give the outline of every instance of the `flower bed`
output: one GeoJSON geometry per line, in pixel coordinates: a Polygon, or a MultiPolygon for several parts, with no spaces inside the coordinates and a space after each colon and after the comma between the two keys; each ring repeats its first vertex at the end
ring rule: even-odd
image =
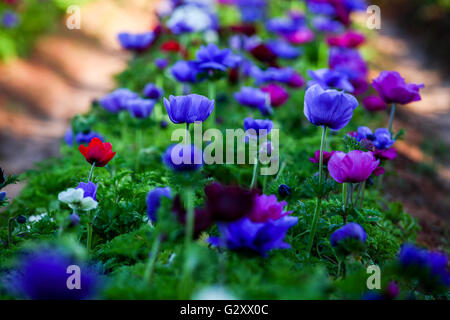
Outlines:
{"type": "MultiPolygon", "coordinates": [[[[443,298],[449,282],[446,255],[414,246],[418,224],[399,204],[384,200],[382,176],[390,173],[389,162],[395,160],[395,142],[403,133],[392,127],[396,107],[420,99],[420,85],[408,84],[395,72],[383,72],[372,82],[368,80],[366,63],[357,49],[364,41],[364,35],[353,30],[348,14],[364,7],[356,0],[343,7],[338,2],[310,1],[281,6],[279,1],[238,0],[234,6],[222,0],[219,9],[203,4],[178,5],[165,13],[161,12],[161,24],[152,31],[140,34],[121,33],[118,38],[124,49],[135,53],[126,70],[117,76],[118,89],[94,102],[90,113],[75,117],[65,137],[60,158],[46,161],[23,175],[28,185],[1,216],[1,239],[5,248],[0,252],[3,275],[0,290],[2,298],[127,299],[180,299],[221,297],[244,299],[370,299],[443,298]],[[230,129],[243,131],[230,148],[226,142],[230,129]],[[380,113],[390,105],[389,121],[380,113]],[[201,135],[195,134],[201,123],[201,135]]],[[[2,175],[1,187],[16,180],[2,175]]]]}

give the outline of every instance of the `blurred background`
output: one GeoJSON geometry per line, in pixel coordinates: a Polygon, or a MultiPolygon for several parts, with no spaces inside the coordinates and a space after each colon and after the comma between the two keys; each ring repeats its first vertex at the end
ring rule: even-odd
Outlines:
{"type": "MultiPolygon", "coordinates": [[[[69,121],[75,114],[87,111],[92,100],[100,97],[114,88],[113,75],[124,69],[129,55],[121,50],[117,41],[117,33],[122,31],[139,32],[148,30],[157,22],[154,11],[160,0],[0,0],[0,165],[7,174],[19,174],[33,167],[35,162],[58,155],[60,142],[69,125],[69,121]],[[81,29],[70,30],[65,26],[69,15],[65,11],[72,3],[81,7],[81,29]]],[[[402,201],[406,210],[419,219],[423,229],[418,240],[433,248],[449,242],[450,206],[450,98],[450,65],[449,61],[450,35],[450,0],[370,0],[367,5],[375,4],[381,7],[381,30],[375,30],[365,46],[370,52],[371,79],[376,77],[381,70],[398,70],[409,82],[426,84],[425,89],[421,90],[422,100],[399,108],[394,127],[406,129],[406,140],[395,142],[399,157],[394,161],[395,171],[388,178],[387,199],[402,201]]],[[[27,181],[23,181],[17,185],[9,186],[8,194],[12,199],[27,181]]],[[[361,12],[356,19],[365,20],[368,16],[361,12]]]]}

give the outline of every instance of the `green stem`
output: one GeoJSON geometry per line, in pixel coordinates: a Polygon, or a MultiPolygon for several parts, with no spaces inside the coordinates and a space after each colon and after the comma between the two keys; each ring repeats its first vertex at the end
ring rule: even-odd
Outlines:
{"type": "MultiPolygon", "coordinates": [[[[208,95],[210,100],[216,100],[216,85],[214,81],[209,81],[208,86],[208,95]]],[[[215,115],[217,108],[217,104],[210,116],[213,127],[215,124],[215,115]]]]}
{"type": "Polygon", "coordinates": [[[389,121],[388,128],[389,132],[391,132],[392,135],[392,127],[395,114],[396,108],[396,104],[394,103],[392,103],[391,111],[389,121]]]}
{"type": "MultiPolygon", "coordinates": [[[[313,244],[316,231],[318,222],[320,216],[322,196],[320,194],[317,198],[316,203],[311,229],[311,231],[309,237],[307,249],[307,255],[310,256],[311,251],[313,244]]],[[[319,182],[320,186],[322,184],[323,168],[323,151],[326,138],[326,131],[327,127],[323,126],[320,149],[319,168],[319,182]]]]}
{"type": "Polygon", "coordinates": [[[95,162],[93,162],[88,176],[88,182],[90,182],[92,178],[94,169],[95,167],[95,162]]]}
{"type": "Polygon", "coordinates": [[[193,192],[191,188],[186,189],[186,200],[187,213],[185,229],[185,241],[186,253],[190,247],[193,236],[194,230],[195,217],[194,215],[193,196],[193,192]]]}
{"type": "Polygon", "coordinates": [[[92,218],[90,212],[89,215],[89,219],[87,227],[87,250],[89,255],[91,253],[92,241],[93,227],[93,223],[92,218]]]}
{"type": "Polygon", "coordinates": [[[135,167],[135,172],[138,172],[140,168],[140,154],[142,147],[142,128],[140,127],[138,127],[136,133],[136,141],[137,151],[135,167]]]}
{"type": "Polygon", "coordinates": [[[251,179],[250,189],[253,189],[256,184],[257,180],[257,176],[258,162],[258,156],[257,158],[256,156],[253,170],[252,181],[251,179]]]}
{"type": "Polygon", "coordinates": [[[8,248],[13,244],[13,240],[12,236],[13,230],[13,224],[15,221],[15,217],[10,217],[8,221],[8,248]]]}
{"type": "Polygon", "coordinates": [[[362,209],[364,200],[365,190],[366,181],[365,180],[362,184],[361,198],[360,201],[359,205],[359,209],[362,209]]]}
{"type": "Polygon", "coordinates": [[[320,214],[321,204],[321,200],[322,200],[319,196],[316,201],[316,204],[313,218],[310,235],[309,236],[307,248],[307,255],[310,256],[311,250],[313,243],[320,214]]]}
{"type": "Polygon", "coordinates": [[[320,149],[319,168],[319,184],[322,184],[323,174],[323,152],[326,136],[326,131],[327,127],[325,126],[323,126],[322,136],[321,141],[320,149]]]}
{"type": "Polygon", "coordinates": [[[360,182],[358,186],[357,195],[353,205],[356,207],[358,206],[358,202],[360,198],[361,193],[363,185],[364,182],[360,182]]]}
{"type": "Polygon", "coordinates": [[[147,266],[144,275],[144,281],[148,283],[151,279],[155,265],[157,256],[160,249],[161,241],[161,237],[158,235],[155,240],[153,244],[151,252],[147,266]]]}

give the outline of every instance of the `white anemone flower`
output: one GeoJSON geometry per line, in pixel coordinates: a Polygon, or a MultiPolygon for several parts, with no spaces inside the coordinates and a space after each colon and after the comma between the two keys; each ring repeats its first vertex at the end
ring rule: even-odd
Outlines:
{"type": "Polygon", "coordinates": [[[183,23],[192,29],[193,32],[197,32],[204,31],[211,28],[213,25],[213,21],[209,13],[204,9],[194,5],[183,5],[174,10],[170,18],[167,23],[168,27],[172,29],[179,23],[183,23]]]}
{"type": "Polygon", "coordinates": [[[70,188],[65,191],[61,192],[58,196],[59,201],[68,204],[71,209],[78,209],[86,211],[94,209],[98,206],[98,202],[91,197],[84,197],[84,191],[85,190],[81,189],[70,188]]]}

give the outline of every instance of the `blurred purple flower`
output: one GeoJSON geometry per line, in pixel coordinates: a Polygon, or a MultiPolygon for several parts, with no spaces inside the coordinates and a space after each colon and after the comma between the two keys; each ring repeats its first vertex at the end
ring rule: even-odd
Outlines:
{"type": "Polygon", "coordinates": [[[318,83],[323,89],[327,89],[334,88],[343,90],[351,93],[355,90],[349,79],[347,75],[341,72],[335,70],[325,69],[320,69],[313,71],[308,69],[308,75],[313,79],[308,82],[308,86],[310,87],[318,83]]]}
{"type": "Polygon", "coordinates": [[[4,12],[3,11],[1,18],[1,23],[3,26],[3,27],[11,29],[16,27],[18,26],[20,22],[20,18],[19,15],[12,11],[8,10],[4,12]]]}
{"type": "Polygon", "coordinates": [[[228,223],[219,223],[218,226],[221,236],[219,237],[209,237],[208,242],[215,246],[222,247],[224,246],[231,250],[240,250],[244,249],[254,251],[264,256],[267,256],[268,251],[276,249],[287,249],[291,246],[284,241],[287,231],[298,222],[298,218],[286,215],[276,220],[269,219],[265,222],[252,222],[248,216],[236,221],[228,223]]]}
{"type": "Polygon", "coordinates": [[[270,99],[269,95],[260,89],[251,87],[241,87],[240,91],[235,93],[234,97],[239,103],[248,107],[258,109],[264,114],[268,114],[270,109],[269,103],[269,99],[270,99]]]}
{"type": "Polygon", "coordinates": [[[294,211],[284,211],[284,208],[288,203],[285,201],[278,202],[278,201],[275,195],[268,195],[262,194],[254,197],[254,203],[253,210],[250,212],[249,217],[252,222],[266,222],[270,220],[277,220],[283,217],[292,213],[294,211]]]}
{"type": "Polygon", "coordinates": [[[145,118],[149,117],[149,116],[153,110],[156,101],[152,100],[145,99],[139,98],[135,98],[137,99],[130,99],[125,103],[128,110],[131,115],[136,118],[145,118]]]}
{"type": "Polygon", "coordinates": [[[302,50],[289,44],[288,42],[281,40],[271,40],[266,43],[267,45],[278,57],[286,59],[295,59],[301,55],[302,54],[302,50]]]}
{"type": "Polygon", "coordinates": [[[175,144],[168,147],[165,152],[163,156],[163,162],[167,167],[179,172],[190,171],[195,171],[201,168],[203,164],[203,156],[202,151],[193,145],[187,145],[175,144]]]}
{"type": "Polygon", "coordinates": [[[219,49],[216,44],[211,43],[206,46],[200,47],[196,54],[196,64],[200,70],[216,70],[225,71],[229,68],[233,68],[237,66],[241,59],[230,50],[232,49],[219,49]]]}
{"type": "Polygon", "coordinates": [[[154,62],[157,67],[158,68],[162,70],[166,68],[168,64],[168,60],[165,58],[156,58],[154,62]]]}
{"type": "Polygon", "coordinates": [[[148,218],[149,216],[150,221],[155,222],[157,218],[156,214],[160,206],[161,198],[161,197],[165,197],[171,199],[172,195],[171,194],[171,189],[168,187],[158,187],[148,192],[146,199],[147,207],[148,218]]]}
{"type": "Polygon", "coordinates": [[[144,96],[148,98],[149,99],[156,100],[160,99],[163,95],[164,93],[163,89],[156,86],[155,84],[150,83],[146,85],[143,91],[144,96]]]}
{"type": "Polygon", "coordinates": [[[373,134],[370,128],[361,126],[357,131],[358,134],[356,138],[359,142],[363,139],[367,139],[371,141],[373,145],[376,149],[380,149],[382,150],[390,148],[395,142],[395,140],[391,138],[391,134],[388,129],[384,128],[377,128],[373,134]]]}
{"type": "MultiPolygon", "coordinates": [[[[80,132],[75,135],[75,142],[78,144],[83,144],[88,143],[95,137],[99,138],[103,143],[105,140],[103,136],[102,137],[99,133],[92,131],[88,131],[90,132],[80,132]]],[[[64,140],[68,146],[73,146],[73,131],[70,127],[66,132],[64,138],[64,140]]]]}
{"type": "Polygon", "coordinates": [[[72,255],[63,248],[37,248],[35,251],[24,254],[19,262],[17,267],[8,282],[8,287],[12,292],[20,297],[36,300],[79,300],[93,298],[100,284],[98,275],[87,266],[74,259],[72,255]],[[72,290],[67,285],[69,274],[67,273],[68,267],[76,264],[80,269],[80,289],[72,290]]]}
{"type": "Polygon", "coordinates": [[[127,50],[132,50],[139,51],[147,49],[151,45],[155,38],[155,34],[152,32],[146,32],[138,34],[133,34],[124,32],[118,34],[118,39],[122,47],[127,50]]]}
{"type": "Polygon", "coordinates": [[[110,112],[115,113],[126,109],[126,104],[127,100],[139,98],[138,94],[128,89],[120,88],[106,95],[99,100],[99,104],[105,109],[110,112]]]}
{"type": "Polygon", "coordinates": [[[182,82],[194,83],[198,81],[197,76],[199,74],[199,70],[196,63],[192,61],[188,61],[181,60],[177,62],[171,67],[170,71],[177,81],[182,82]]]}
{"type": "Polygon", "coordinates": [[[367,235],[365,231],[362,226],[356,223],[347,223],[347,224],[333,232],[330,237],[330,242],[333,247],[339,246],[343,242],[345,242],[351,239],[359,241],[365,244],[367,237],[367,235]]]}
{"type": "Polygon", "coordinates": [[[385,102],[380,98],[377,96],[366,96],[362,101],[363,107],[367,110],[372,112],[386,110],[387,106],[386,102],[385,102]]]}

